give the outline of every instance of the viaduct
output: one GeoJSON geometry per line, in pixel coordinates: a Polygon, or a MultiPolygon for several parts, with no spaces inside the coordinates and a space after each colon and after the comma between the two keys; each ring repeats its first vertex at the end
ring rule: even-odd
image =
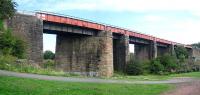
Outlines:
{"type": "MultiPolygon", "coordinates": [[[[55,34],[57,35],[56,46],[55,61],[57,64],[56,68],[62,70],[66,72],[73,72],[91,76],[112,76],[114,71],[124,71],[126,65],[129,59],[129,44],[134,44],[135,48],[135,57],[140,60],[151,59],[155,58],[162,55],[166,53],[174,54],[174,47],[181,44],[148,35],[142,34],[134,31],[113,26],[94,22],[87,20],[75,18],[73,17],[44,12],[37,12],[33,15],[21,14],[17,13],[14,17],[6,21],[7,27],[11,28],[16,36],[20,37],[26,41],[28,45],[27,54],[29,60],[32,60],[37,63],[42,63],[43,55],[42,57],[43,49],[43,33],[55,34]]],[[[192,54],[192,47],[184,45],[192,54]]]]}

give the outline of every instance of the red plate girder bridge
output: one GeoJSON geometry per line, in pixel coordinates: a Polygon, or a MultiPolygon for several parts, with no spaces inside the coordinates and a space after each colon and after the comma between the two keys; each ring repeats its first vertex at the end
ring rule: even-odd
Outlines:
{"type": "Polygon", "coordinates": [[[26,40],[28,44],[27,54],[29,59],[34,61],[37,63],[41,63],[43,58],[42,59],[43,47],[43,33],[56,34],[56,42],[55,61],[57,64],[56,68],[64,71],[69,72],[77,73],[92,76],[112,76],[114,71],[124,71],[127,63],[129,62],[129,44],[134,44],[134,55],[137,60],[147,60],[152,59],[167,53],[170,54],[174,54],[174,48],[179,45],[185,46],[192,55],[192,47],[182,44],[152,36],[140,33],[135,31],[114,26],[95,22],[88,20],[58,14],[46,12],[37,12],[33,15],[23,14],[18,13],[11,19],[7,20],[7,26],[11,28],[16,35],[26,40]]]}
{"type": "Polygon", "coordinates": [[[114,26],[103,24],[98,23],[87,20],[77,18],[70,16],[60,15],[56,15],[56,13],[41,12],[37,12],[36,15],[39,18],[45,21],[50,22],[66,24],[76,26],[87,28],[93,29],[101,31],[108,31],[114,33],[125,35],[132,37],[135,37],[144,39],[152,41],[154,41],[166,44],[180,45],[184,46],[188,48],[191,48],[191,46],[186,45],[171,41],[170,41],[156,37],[149,35],[144,34],[136,32],[136,31],[126,29],[115,26],[114,26]]]}

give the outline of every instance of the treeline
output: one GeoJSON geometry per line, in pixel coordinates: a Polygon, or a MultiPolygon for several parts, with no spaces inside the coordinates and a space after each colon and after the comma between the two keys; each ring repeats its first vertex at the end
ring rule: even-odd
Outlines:
{"type": "Polygon", "coordinates": [[[174,73],[181,73],[195,71],[200,71],[200,64],[198,64],[189,59],[189,56],[187,51],[186,48],[182,47],[183,46],[179,46],[175,48],[175,54],[173,55],[169,54],[165,54],[154,59],[150,60],[139,60],[135,59],[134,55],[132,53],[131,55],[129,64],[127,64],[126,71],[127,74],[132,75],[149,74],[161,74],[159,75],[174,73]]]}
{"type": "Polygon", "coordinates": [[[200,48],[200,42],[199,43],[195,43],[191,45],[194,47],[200,48]]]}
{"type": "Polygon", "coordinates": [[[0,3],[0,55],[11,55],[13,56],[22,59],[20,58],[25,58],[25,51],[26,47],[25,42],[21,39],[12,35],[12,30],[5,28],[3,23],[5,19],[8,19],[12,17],[15,13],[16,9],[15,9],[17,5],[13,0],[1,0],[0,3]]]}

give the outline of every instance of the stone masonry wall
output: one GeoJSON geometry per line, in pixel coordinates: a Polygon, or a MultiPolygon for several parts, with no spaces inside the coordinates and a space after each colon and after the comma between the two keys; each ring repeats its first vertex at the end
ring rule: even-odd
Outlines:
{"type": "Polygon", "coordinates": [[[137,60],[141,60],[141,61],[145,60],[149,60],[151,57],[151,53],[150,49],[151,51],[151,46],[149,45],[147,45],[135,44],[135,56],[137,60]]]}
{"type": "Polygon", "coordinates": [[[16,14],[14,17],[8,20],[7,19],[8,28],[10,28],[13,32],[14,35],[22,39],[26,42],[27,46],[27,58],[30,60],[32,60],[37,63],[41,63],[42,61],[43,41],[43,22],[35,17],[35,16],[19,14],[16,14]]]}
{"type": "Polygon", "coordinates": [[[196,61],[200,61],[200,49],[198,48],[192,48],[192,54],[191,54],[194,60],[196,61]]]}
{"type": "Polygon", "coordinates": [[[113,72],[113,64],[112,45],[112,40],[110,32],[106,32],[102,31],[96,36],[89,36],[77,35],[59,34],[57,35],[56,54],[56,58],[55,58],[57,65],[57,69],[60,69],[65,71],[68,72],[78,73],[83,75],[94,76],[112,76],[113,72]]]}
{"type": "Polygon", "coordinates": [[[128,63],[129,59],[129,37],[124,35],[122,35],[120,39],[114,39],[113,42],[113,48],[114,64],[114,70],[117,71],[121,72],[125,71],[126,64],[128,63]]]}

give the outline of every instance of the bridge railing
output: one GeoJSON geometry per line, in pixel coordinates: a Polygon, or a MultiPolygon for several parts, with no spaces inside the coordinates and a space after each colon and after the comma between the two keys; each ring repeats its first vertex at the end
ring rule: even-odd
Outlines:
{"type": "Polygon", "coordinates": [[[39,10],[34,12],[39,13],[49,14],[52,15],[65,17],[79,20],[86,21],[97,24],[105,25],[107,27],[113,27],[118,29],[122,29],[128,31],[134,32],[140,34],[149,35],[147,36],[151,36],[154,37],[152,35],[144,33],[131,29],[126,28],[113,25],[105,23],[95,21],[83,18],[72,16],[58,13],[53,12],[41,11],[39,10]]]}

